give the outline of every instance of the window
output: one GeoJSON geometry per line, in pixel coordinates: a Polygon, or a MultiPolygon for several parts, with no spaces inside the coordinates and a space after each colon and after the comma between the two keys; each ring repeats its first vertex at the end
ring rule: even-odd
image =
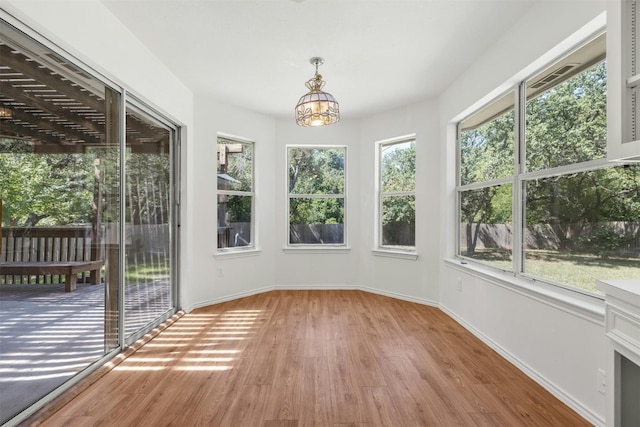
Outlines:
{"type": "Polygon", "coordinates": [[[512,246],[512,220],[515,132],[515,109],[516,93],[512,91],[460,124],[459,130],[460,136],[460,170],[459,205],[460,229],[459,254],[507,270],[511,270],[513,261],[512,246]]]}
{"type": "Polygon", "coordinates": [[[458,213],[460,221],[458,255],[521,276],[564,287],[588,294],[597,294],[596,279],[629,279],[637,276],[640,259],[640,165],[606,162],[606,86],[605,39],[601,35],[542,72],[523,82],[510,93],[459,123],[459,162],[458,213]]]}
{"type": "Polygon", "coordinates": [[[415,139],[414,136],[378,142],[378,171],[379,175],[378,190],[378,245],[379,249],[406,250],[415,251],[415,139]]]}
{"type": "Polygon", "coordinates": [[[292,146],[287,148],[288,181],[289,245],[345,245],[345,183],[346,147],[296,147],[292,146]]]}
{"type": "Polygon", "coordinates": [[[217,142],[217,213],[218,221],[217,246],[219,251],[228,251],[236,249],[245,249],[254,247],[254,189],[253,142],[219,136],[217,142]]]}

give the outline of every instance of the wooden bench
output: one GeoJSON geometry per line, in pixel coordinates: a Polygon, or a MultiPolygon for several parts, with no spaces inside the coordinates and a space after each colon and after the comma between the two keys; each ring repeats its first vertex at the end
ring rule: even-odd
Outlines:
{"type": "Polygon", "coordinates": [[[75,290],[78,279],[96,284],[101,282],[100,271],[104,263],[100,259],[99,248],[92,245],[91,232],[91,226],[71,226],[67,227],[3,227],[1,237],[0,270],[0,284],[5,283],[60,283],[64,281],[66,293],[75,290]]]}
{"type": "Polygon", "coordinates": [[[65,292],[70,292],[76,289],[78,273],[98,271],[103,267],[103,261],[83,261],[51,262],[0,262],[0,275],[21,275],[31,276],[64,275],[65,292]]]}

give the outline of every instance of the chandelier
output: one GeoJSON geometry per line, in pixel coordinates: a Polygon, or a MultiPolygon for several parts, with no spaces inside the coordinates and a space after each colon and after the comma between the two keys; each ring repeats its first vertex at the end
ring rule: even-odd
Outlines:
{"type": "Polygon", "coordinates": [[[11,109],[7,107],[1,106],[0,107],[0,119],[11,119],[13,115],[13,113],[11,109]]]}
{"type": "Polygon", "coordinates": [[[339,104],[331,94],[321,91],[325,83],[322,79],[322,77],[318,72],[318,66],[324,63],[323,58],[317,57],[310,58],[310,63],[315,65],[316,71],[314,77],[306,82],[305,84],[309,92],[301,97],[295,109],[296,123],[300,126],[320,126],[333,124],[340,121],[339,104]]]}

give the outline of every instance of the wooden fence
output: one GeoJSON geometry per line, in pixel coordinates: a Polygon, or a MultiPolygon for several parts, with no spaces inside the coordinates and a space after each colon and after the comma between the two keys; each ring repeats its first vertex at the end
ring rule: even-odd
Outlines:
{"type": "MultiPolygon", "coordinates": [[[[636,236],[621,249],[620,252],[630,256],[640,256],[640,223],[634,222],[604,222],[589,224],[536,224],[527,226],[524,243],[527,249],[559,250],[561,242],[559,235],[562,231],[569,239],[575,243],[581,238],[594,236],[601,227],[609,227],[619,235],[636,236]]],[[[472,226],[472,233],[479,226],[478,240],[475,249],[493,249],[512,250],[512,224],[474,224],[472,226]]],[[[462,247],[466,247],[467,241],[467,231],[466,224],[460,224],[460,243],[462,247]]]]}

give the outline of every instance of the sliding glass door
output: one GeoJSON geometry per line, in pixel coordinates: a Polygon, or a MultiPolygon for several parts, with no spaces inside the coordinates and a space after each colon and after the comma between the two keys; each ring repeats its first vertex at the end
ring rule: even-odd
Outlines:
{"type": "Polygon", "coordinates": [[[126,112],[125,209],[125,232],[126,246],[124,286],[125,314],[125,334],[127,342],[132,342],[146,332],[147,326],[170,314],[174,307],[172,285],[172,244],[171,221],[173,217],[171,207],[172,158],[173,132],[171,128],[139,109],[128,104],[126,112]]]}
{"type": "Polygon", "coordinates": [[[63,51],[40,42],[0,18],[0,423],[21,420],[177,311],[176,264],[173,189],[178,178],[173,169],[178,127],[117,85],[69,59],[63,51]]]}

